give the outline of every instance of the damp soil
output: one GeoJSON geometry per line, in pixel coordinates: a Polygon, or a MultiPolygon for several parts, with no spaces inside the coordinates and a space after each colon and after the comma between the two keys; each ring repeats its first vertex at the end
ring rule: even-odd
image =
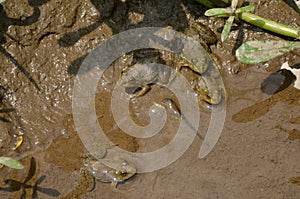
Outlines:
{"type": "MultiPolygon", "coordinates": [[[[261,84],[285,62],[293,65],[300,62],[300,51],[296,50],[264,63],[255,65],[247,65],[239,63],[233,53],[244,41],[264,39],[281,39],[279,36],[241,22],[235,24],[226,42],[221,45],[210,44],[211,53],[219,59],[219,67],[227,92],[227,108],[225,124],[220,138],[211,153],[203,159],[199,159],[198,155],[202,140],[197,136],[187,151],[177,160],[168,166],[157,171],[138,174],[118,186],[119,191],[114,190],[108,183],[94,182],[93,178],[81,170],[83,163],[83,157],[89,153],[81,141],[75,129],[72,114],[72,90],[79,67],[86,56],[94,49],[117,33],[130,29],[141,27],[167,27],[182,32],[193,23],[200,23],[208,27],[220,38],[220,31],[224,24],[224,19],[204,17],[205,8],[191,0],[147,1],[143,2],[134,0],[124,2],[119,0],[106,1],[82,0],[67,1],[59,0],[8,0],[0,6],[0,57],[1,61],[0,74],[0,110],[7,110],[0,112],[0,148],[1,156],[9,156],[19,159],[25,167],[23,170],[14,170],[4,167],[0,170],[0,198],[20,198],[26,194],[26,198],[114,198],[157,198],[300,198],[300,144],[300,91],[291,85],[274,94],[262,93],[261,84]],[[24,140],[21,146],[13,150],[19,136],[23,136],[24,140]]],[[[168,143],[175,136],[179,123],[171,111],[167,109],[168,119],[160,134],[146,140],[138,139],[127,134],[118,128],[110,109],[112,83],[105,78],[100,80],[95,99],[96,103],[95,107],[99,123],[110,140],[114,145],[131,152],[145,152],[158,149],[168,143]]],[[[159,102],[168,97],[180,108],[173,93],[167,89],[158,85],[153,85],[147,94],[131,101],[129,105],[133,120],[140,125],[146,125],[150,122],[148,113],[153,102],[159,102]]],[[[269,19],[300,28],[300,15],[281,0],[255,1],[250,3],[256,6],[254,13],[269,19]]],[[[201,119],[198,131],[204,135],[209,125],[210,112],[201,107],[201,119]]],[[[117,79],[122,72],[118,71],[107,71],[106,75],[111,79],[117,79]]]]}

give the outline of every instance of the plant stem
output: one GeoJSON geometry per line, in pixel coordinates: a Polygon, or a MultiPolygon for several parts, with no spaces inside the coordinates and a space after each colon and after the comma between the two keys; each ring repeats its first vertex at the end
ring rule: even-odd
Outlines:
{"type": "Polygon", "coordinates": [[[266,19],[253,14],[248,12],[246,12],[237,14],[237,15],[238,18],[251,24],[270,31],[282,35],[298,39],[300,39],[300,30],[297,28],[289,26],[266,19]]]}

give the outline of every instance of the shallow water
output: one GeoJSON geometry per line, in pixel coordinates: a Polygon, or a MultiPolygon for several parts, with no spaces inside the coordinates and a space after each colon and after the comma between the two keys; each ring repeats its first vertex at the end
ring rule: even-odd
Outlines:
{"type": "MultiPolygon", "coordinates": [[[[209,19],[202,16],[205,9],[192,1],[148,1],[144,3],[135,0],[124,3],[118,0],[112,1],[74,1],[70,3],[59,0],[55,1],[29,1],[32,6],[26,0],[18,1],[11,0],[4,3],[1,13],[7,20],[1,19],[1,32],[7,33],[1,45],[13,58],[1,54],[1,68],[0,85],[7,90],[1,108],[12,106],[17,111],[10,113],[1,113],[0,117],[4,117],[13,121],[8,124],[0,121],[2,131],[6,133],[1,144],[1,155],[8,154],[13,157],[19,158],[26,168],[18,171],[5,168],[1,169],[0,198],[20,198],[22,194],[21,185],[27,184],[26,193],[29,198],[36,194],[42,198],[56,198],[58,193],[60,198],[137,198],[142,194],[147,198],[280,198],[300,198],[300,192],[297,180],[300,175],[299,134],[300,92],[291,86],[273,95],[264,94],[260,88],[262,82],[273,72],[277,71],[284,62],[289,61],[290,65],[300,62],[300,54],[297,50],[263,64],[253,65],[240,64],[232,54],[238,45],[245,40],[258,39],[280,39],[276,36],[243,23],[230,33],[229,40],[221,46],[211,45],[212,52],[220,58],[220,71],[228,93],[226,120],[220,139],[210,154],[203,159],[199,159],[198,155],[202,140],[197,137],[185,153],[169,166],[154,172],[138,174],[117,187],[125,192],[114,191],[109,184],[97,182],[94,188],[92,177],[81,172],[83,157],[88,153],[75,131],[72,113],[72,91],[77,71],[85,55],[113,35],[128,29],[151,26],[160,27],[171,26],[174,30],[183,31],[193,19],[207,25],[220,37],[218,30],[223,26],[224,20],[209,19]],[[11,137],[24,133],[25,142],[15,151],[11,149],[14,141],[11,137]],[[24,71],[30,74],[38,86],[39,91],[24,71]],[[7,179],[14,179],[19,183],[6,184],[7,179]],[[34,12],[33,6],[38,6],[40,14],[34,12]],[[27,17],[32,15],[32,20],[25,21],[27,17]],[[40,189],[34,188],[35,182],[40,189]],[[8,26],[7,21],[14,23],[8,26]],[[31,156],[36,162],[32,163],[31,156]]],[[[161,133],[146,140],[135,138],[124,133],[116,126],[110,107],[110,88],[114,85],[104,79],[99,85],[95,98],[97,118],[107,136],[117,146],[130,152],[145,152],[155,150],[170,142],[179,126],[178,121],[168,109],[169,117],[161,133]]],[[[149,121],[148,111],[154,101],[160,101],[165,98],[171,98],[178,104],[172,93],[165,88],[155,85],[147,94],[132,101],[130,105],[133,120],[140,125],[146,125],[149,121]]],[[[294,26],[299,28],[300,16],[282,1],[257,1],[252,3],[258,7],[254,12],[266,18],[294,26]]],[[[201,108],[201,117],[198,131],[205,136],[211,113],[201,108]]],[[[107,71],[108,77],[117,78],[118,71],[107,71]]]]}

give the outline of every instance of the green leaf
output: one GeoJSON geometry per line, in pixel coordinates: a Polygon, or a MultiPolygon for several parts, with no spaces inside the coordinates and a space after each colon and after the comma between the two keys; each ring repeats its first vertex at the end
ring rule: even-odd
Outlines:
{"type": "Polygon", "coordinates": [[[229,16],[229,14],[221,14],[217,16],[221,18],[224,17],[228,18],[229,16]]]}
{"type": "Polygon", "coordinates": [[[247,64],[255,64],[267,61],[276,57],[277,56],[284,54],[295,49],[300,48],[300,42],[296,42],[281,40],[278,41],[274,40],[259,40],[255,41],[249,41],[244,43],[237,49],[236,54],[237,59],[241,62],[247,64]]]}
{"type": "Polygon", "coordinates": [[[224,42],[227,38],[231,29],[234,19],[234,16],[230,16],[227,20],[222,31],[221,36],[221,41],[224,42]]]}
{"type": "Polygon", "coordinates": [[[11,168],[16,169],[23,169],[24,167],[20,162],[11,158],[7,157],[0,157],[0,164],[2,164],[11,168]]]}
{"type": "Polygon", "coordinates": [[[213,8],[208,10],[203,14],[206,16],[213,16],[217,15],[230,14],[232,13],[232,10],[229,8],[213,8]]]}
{"type": "Polygon", "coordinates": [[[242,7],[237,9],[236,12],[236,13],[249,12],[254,11],[255,7],[256,6],[250,5],[248,6],[242,7]]]}

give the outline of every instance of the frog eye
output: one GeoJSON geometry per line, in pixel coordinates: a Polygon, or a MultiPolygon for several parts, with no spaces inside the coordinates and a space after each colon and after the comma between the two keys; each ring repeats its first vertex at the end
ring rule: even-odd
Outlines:
{"type": "Polygon", "coordinates": [[[117,171],[116,174],[117,176],[126,177],[128,174],[128,172],[124,171],[117,171]]]}
{"type": "Polygon", "coordinates": [[[120,173],[122,177],[126,177],[128,174],[128,172],[120,172],[120,173]]]}

